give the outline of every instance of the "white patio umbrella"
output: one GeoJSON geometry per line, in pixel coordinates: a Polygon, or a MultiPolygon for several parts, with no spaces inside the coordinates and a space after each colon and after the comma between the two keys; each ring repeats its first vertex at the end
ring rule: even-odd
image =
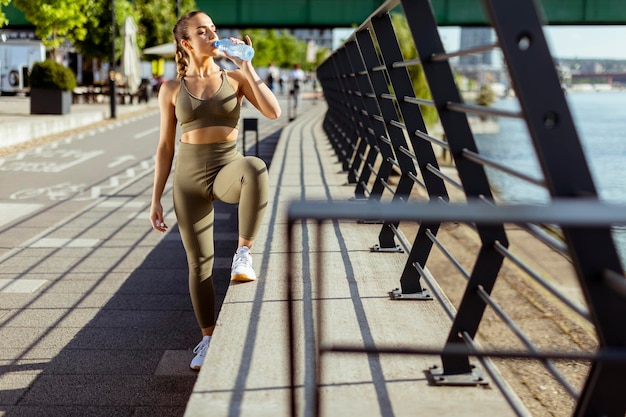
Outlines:
{"type": "Polygon", "coordinates": [[[163,44],[144,49],[142,53],[149,55],[158,55],[164,57],[174,57],[175,53],[175,46],[173,42],[163,44]]]}
{"type": "Polygon", "coordinates": [[[129,93],[134,94],[136,93],[141,83],[141,74],[139,52],[136,39],[137,27],[132,17],[128,16],[125,20],[121,31],[124,40],[123,44],[122,65],[122,73],[126,80],[127,85],[129,89],[129,93]]]}

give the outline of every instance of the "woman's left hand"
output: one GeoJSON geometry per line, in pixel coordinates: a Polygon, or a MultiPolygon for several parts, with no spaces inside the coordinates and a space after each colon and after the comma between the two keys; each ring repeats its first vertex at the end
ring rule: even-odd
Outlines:
{"type": "MultiPolygon", "coordinates": [[[[225,51],[222,54],[236,64],[239,67],[241,67],[243,63],[248,62],[250,61],[246,61],[240,58],[230,55],[225,51]]],[[[230,39],[233,43],[238,44],[246,44],[243,40],[237,38],[231,37],[230,39]]],[[[247,43],[248,44],[247,45],[252,47],[252,42],[249,36],[247,35],[245,36],[247,43]]]]}

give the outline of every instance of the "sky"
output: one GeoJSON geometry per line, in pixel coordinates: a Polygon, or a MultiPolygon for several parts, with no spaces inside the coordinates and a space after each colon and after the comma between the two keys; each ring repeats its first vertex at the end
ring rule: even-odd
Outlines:
{"type": "MultiPolygon", "coordinates": [[[[552,55],[557,58],[578,58],[601,59],[626,59],[626,26],[545,26],[544,30],[552,55]]],[[[459,46],[459,40],[460,28],[441,28],[441,37],[447,50],[457,50],[459,46]]]]}
{"type": "MultiPolygon", "coordinates": [[[[544,31],[553,56],[557,58],[579,58],[602,59],[621,59],[626,60],[626,26],[545,26],[544,31]]],[[[456,27],[440,27],[442,40],[447,51],[454,51],[459,49],[460,28],[456,27]]],[[[352,33],[354,29],[345,29],[337,36],[335,47],[340,45],[341,41],[352,33]]]]}
{"type": "Polygon", "coordinates": [[[546,34],[550,46],[553,51],[553,55],[559,58],[601,58],[626,59],[626,26],[593,26],[573,27],[547,27],[546,34]]]}

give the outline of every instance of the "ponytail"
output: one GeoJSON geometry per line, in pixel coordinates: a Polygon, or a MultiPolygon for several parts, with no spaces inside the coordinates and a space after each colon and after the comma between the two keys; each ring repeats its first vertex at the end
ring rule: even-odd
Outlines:
{"type": "Polygon", "coordinates": [[[199,13],[203,13],[200,11],[192,11],[180,17],[174,26],[173,30],[175,47],[176,45],[175,59],[177,67],[177,78],[181,78],[185,76],[189,65],[189,55],[182,45],[182,40],[189,40],[188,23],[189,19],[199,13]]]}
{"type": "Polygon", "coordinates": [[[186,51],[178,41],[176,44],[175,60],[177,68],[177,78],[181,79],[185,76],[189,65],[189,57],[186,51]]]}

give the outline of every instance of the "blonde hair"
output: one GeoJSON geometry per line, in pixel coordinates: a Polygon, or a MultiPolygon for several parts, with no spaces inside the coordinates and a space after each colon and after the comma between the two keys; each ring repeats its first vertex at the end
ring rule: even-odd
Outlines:
{"type": "Polygon", "coordinates": [[[190,40],[188,23],[190,19],[198,14],[203,12],[196,10],[187,13],[179,18],[179,19],[174,26],[173,30],[175,47],[175,59],[177,67],[177,78],[183,78],[186,74],[189,64],[189,55],[182,45],[182,40],[190,40]]]}

